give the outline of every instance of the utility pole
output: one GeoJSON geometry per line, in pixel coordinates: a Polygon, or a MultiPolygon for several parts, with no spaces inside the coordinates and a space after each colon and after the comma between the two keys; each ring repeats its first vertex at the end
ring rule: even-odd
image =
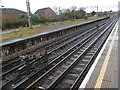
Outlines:
{"type": "Polygon", "coordinates": [[[74,20],[76,20],[76,15],[75,11],[76,7],[74,7],[73,11],[74,9],[74,20]]]}
{"type": "Polygon", "coordinates": [[[103,9],[101,9],[101,18],[103,15],[103,9]]]}
{"type": "Polygon", "coordinates": [[[61,15],[61,11],[59,6],[59,15],[60,23],[62,20],[61,15]]]}
{"type": "Polygon", "coordinates": [[[74,20],[76,20],[76,16],[75,11],[74,9],[74,20]]]}
{"type": "Polygon", "coordinates": [[[30,13],[30,4],[29,0],[26,0],[27,10],[28,20],[29,28],[32,29],[32,19],[30,13]]]}
{"type": "Polygon", "coordinates": [[[98,5],[97,7],[97,17],[98,15],[98,5]]]}

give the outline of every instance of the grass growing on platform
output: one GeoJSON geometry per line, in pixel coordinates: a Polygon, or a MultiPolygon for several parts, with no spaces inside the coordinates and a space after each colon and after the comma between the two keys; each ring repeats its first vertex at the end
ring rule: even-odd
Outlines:
{"type": "Polygon", "coordinates": [[[96,17],[89,17],[88,19],[84,19],[72,20],[73,21],[70,20],[62,22],[57,22],[45,24],[41,24],[37,26],[39,26],[38,28],[36,25],[32,28],[34,29],[24,28],[20,28],[18,29],[20,30],[16,31],[10,33],[7,33],[2,35],[2,38],[0,38],[0,42],[2,42],[17,38],[25,37],[40,33],[52,31],[52,30],[60,28],[65,27],[72,25],[78,24],[88,21],[93,20],[98,18],[96,17]]]}

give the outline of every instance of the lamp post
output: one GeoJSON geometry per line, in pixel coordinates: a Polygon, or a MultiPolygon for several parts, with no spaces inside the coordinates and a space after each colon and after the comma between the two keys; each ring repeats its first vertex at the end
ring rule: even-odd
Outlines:
{"type": "Polygon", "coordinates": [[[28,20],[29,28],[32,29],[32,19],[30,13],[30,4],[29,0],[26,0],[27,10],[28,20]]]}

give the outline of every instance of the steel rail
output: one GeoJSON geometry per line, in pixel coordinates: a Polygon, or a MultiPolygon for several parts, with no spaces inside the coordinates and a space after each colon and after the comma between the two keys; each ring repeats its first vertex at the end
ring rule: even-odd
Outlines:
{"type": "MultiPolygon", "coordinates": [[[[75,46],[79,46],[81,42],[82,43],[88,42],[86,40],[90,38],[92,36],[90,35],[85,39],[83,40],[78,44],[75,45],[70,49],[55,59],[49,63],[50,64],[46,66],[48,67],[52,64],[56,62],[58,60],[60,60],[60,58],[63,59],[60,57],[65,57],[63,55],[67,56],[66,55],[66,54],[69,55],[67,53],[74,50],[75,48],[75,46]]],[[[97,31],[96,32],[92,34],[92,35],[96,33],[97,31]]]]}
{"type": "MultiPolygon", "coordinates": [[[[36,84],[36,81],[37,83],[40,79],[44,78],[45,75],[48,75],[49,72],[49,75],[52,71],[52,70],[58,66],[60,65],[58,64],[61,64],[65,59],[69,57],[69,55],[66,57],[57,64],[47,72],[40,77],[39,79],[34,82],[34,84],[32,84],[29,86],[26,88],[30,88],[31,86],[32,85],[36,84]]],[[[78,50],[77,48],[74,52],[73,50],[73,54],[76,50],[78,50]]],[[[91,38],[90,37],[90,39],[91,39],[91,38]]],[[[70,55],[71,55],[71,54],[70,53],[70,55]]]]}
{"type": "MultiPolygon", "coordinates": [[[[38,82],[39,82],[40,79],[44,78],[45,75],[48,75],[49,71],[51,73],[54,68],[59,65],[60,61],[58,64],[54,66],[54,67],[44,74],[33,83],[31,85],[27,87],[27,89],[31,87],[32,86],[33,86],[38,82]]],[[[99,36],[103,34],[104,32],[103,33],[99,35],[99,36]]],[[[63,60],[61,62],[65,60],[63,58],[63,60]]],[[[83,55],[82,53],[81,57],[83,55]]],[[[98,40],[97,38],[96,40],[98,40]]],[[[104,31],[105,31],[105,30],[104,29],[104,31]]],[[[90,47],[91,47],[91,46],[90,45],[90,47]]]]}
{"type": "MultiPolygon", "coordinates": [[[[60,48],[70,43],[71,42],[72,42],[81,37],[95,29],[97,28],[95,27],[93,27],[93,28],[89,30],[86,32],[85,32],[82,34],[78,36],[77,36],[74,38],[65,43],[61,45],[56,48],[55,48],[47,53],[48,55],[52,53],[53,52],[54,52],[60,48]]],[[[9,73],[14,70],[15,70],[15,68],[12,68],[12,69],[4,73],[3,74],[2,76],[7,74],[8,73],[9,73]]],[[[22,66],[24,64],[19,64],[21,65],[17,65],[16,70],[17,69],[22,66]]],[[[4,67],[8,67],[7,66],[3,66],[2,70],[4,67]]],[[[34,59],[32,63],[36,62],[34,61],[34,59]]],[[[101,23],[100,27],[102,25],[101,23]]],[[[13,63],[15,63],[14,61],[13,63]]],[[[1,76],[1,75],[0,74],[0,76],[1,76]]]]}
{"type": "MultiPolygon", "coordinates": [[[[18,66],[17,67],[12,69],[13,70],[9,70],[9,71],[2,74],[2,75],[6,75],[8,73],[12,72],[14,70],[19,68],[23,66],[22,64],[18,66]]],[[[89,32],[90,32],[90,31],[95,29],[95,27],[91,29],[85,33],[79,36],[80,37],[85,34],[89,32]]],[[[4,87],[5,86],[12,81],[13,81],[11,78],[10,82],[8,82],[1,87],[4,87]]],[[[75,37],[72,41],[71,39],[71,42],[76,39],[75,37]]],[[[22,67],[25,68],[25,67],[26,66],[22,67]]],[[[101,23],[101,25],[102,25],[102,24],[101,23]]],[[[78,37],[77,36],[77,38],[78,38],[78,37]]],[[[32,61],[32,63],[33,63],[33,62],[32,61]]]]}
{"type": "MultiPolygon", "coordinates": [[[[107,28],[108,30],[110,26],[111,28],[111,24],[98,36],[99,37],[95,39],[88,47],[87,49],[86,47],[86,51],[82,53],[81,54],[73,63],[74,64],[72,64],[67,68],[66,69],[62,74],[61,72],[61,75],[55,80],[54,81],[54,82],[50,84],[47,88],[50,89],[54,88],[55,86],[56,85],[60,82],[65,75],[75,66],[75,63],[76,65],[83,56],[84,54],[85,56],[85,52],[86,54],[88,50],[89,52],[89,48],[90,50],[92,46],[93,48],[93,46],[97,41],[98,43],[98,41],[101,37],[101,35],[102,37],[104,33],[107,32],[107,28]]],[[[76,84],[77,83],[73,84],[76,85],[76,84]]],[[[114,22],[113,20],[113,22],[112,25],[114,22]]],[[[89,62],[90,62],[90,61],[89,60],[89,62]]],[[[86,66],[87,66],[87,65],[86,64],[86,66]]]]}
{"type": "MultiPolygon", "coordinates": [[[[53,52],[66,45],[67,44],[68,44],[73,41],[71,40],[69,41],[68,42],[61,45],[60,45],[57,47],[51,50],[49,50],[47,54],[49,55],[53,52]]],[[[22,61],[20,60],[16,60],[14,61],[13,61],[10,63],[1,67],[0,68],[5,69],[3,68],[11,67],[13,64],[18,63],[22,63],[22,61]]],[[[59,43],[65,41],[66,42],[66,40],[71,38],[75,36],[76,35],[74,34],[79,35],[78,31],[77,33],[75,33],[71,35],[66,38],[64,38],[64,39],[59,41],[59,42],[57,40],[57,43],[59,43]]],[[[72,40],[74,40],[80,38],[78,37],[77,37],[72,40]]],[[[48,44],[47,48],[48,46],[50,47],[54,47],[51,45],[50,46],[48,44]]],[[[95,29],[95,27],[94,27],[90,30],[95,29]]],[[[103,25],[103,23],[99,25],[99,26],[103,25]]],[[[87,31],[86,33],[90,31],[91,30],[87,31]]],[[[82,32],[85,33],[85,31],[82,32]]],[[[80,33],[81,33],[81,32],[80,31],[80,33]]],[[[82,35],[81,34],[81,36],[82,36],[82,35]]],[[[55,44],[55,43],[54,42],[54,44],[55,44]]]]}
{"type": "MultiPolygon", "coordinates": [[[[73,40],[75,40],[79,37],[77,37],[73,39],[68,42],[66,43],[68,43],[73,40]]],[[[62,45],[60,46],[62,46],[66,45],[64,44],[62,45]]],[[[86,31],[86,33],[87,33],[87,32],[86,31]]],[[[59,48],[59,47],[58,46],[58,48],[59,48]]],[[[56,49],[55,48],[55,50],[56,50],[56,49]]],[[[53,51],[54,51],[54,50],[53,49],[53,51]]]]}
{"type": "MultiPolygon", "coordinates": [[[[94,27],[92,28],[88,31],[84,32],[80,35],[78,34],[80,33],[76,33],[80,36],[75,35],[77,34],[71,36],[73,37],[68,36],[70,37],[69,38],[65,38],[65,39],[60,41],[59,43],[63,43],[63,41],[67,43],[65,43],[61,45],[57,45],[59,46],[57,47],[52,50],[48,50],[48,54],[47,52],[48,55],[62,47],[66,45],[67,44],[68,44],[73,41],[79,38],[80,37],[81,37],[87,33],[91,32],[90,31],[91,29],[91,31],[95,29],[97,27],[94,27]],[[69,42],[66,42],[66,39],[71,39],[72,38],[74,39],[67,41],[69,42]],[[76,38],[76,36],[77,36],[77,37],[76,38]]],[[[15,61],[14,61],[9,64],[5,65],[1,67],[0,68],[3,68],[1,69],[9,67],[11,65],[12,67],[12,64],[23,62],[21,60],[17,60],[15,61]]],[[[51,44],[49,47],[53,47],[51,44]]],[[[54,44],[56,44],[55,42],[54,44]]],[[[102,25],[102,24],[101,23],[101,25],[102,25]]]]}
{"type": "MultiPolygon", "coordinates": [[[[52,50],[47,53],[49,55],[53,52],[54,52],[60,48],[70,43],[71,42],[72,42],[81,37],[89,32],[90,32],[96,28],[95,26],[94,28],[93,28],[86,32],[76,37],[65,43],[52,50]]],[[[0,75],[0,77],[5,75],[23,66],[25,64],[22,63],[13,68],[8,70],[8,71],[5,72],[0,75]]],[[[33,63],[37,61],[38,60],[34,60],[30,63],[33,63]]],[[[3,66],[2,70],[4,68],[3,66]]],[[[7,67],[6,65],[5,67],[7,67]]],[[[17,60],[17,62],[18,62],[18,61],[17,60]]],[[[14,63],[15,63],[15,62],[14,61],[14,63]]]]}
{"type": "MultiPolygon", "coordinates": [[[[67,38],[63,38],[62,40],[69,39],[71,36],[74,36],[74,34],[79,34],[79,31],[78,31],[72,34],[73,34],[68,36],[67,38]]],[[[50,45],[47,45],[46,47],[49,47],[55,43],[50,43],[50,45]]],[[[57,40],[57,41],[55,41],[56,44],[59,43],[59,41],[61,41],[61,40],[57,40]]],[[[10,63],[13,62],[14,63],[13,59],[10,63]]],[[[37,49],[33,51],[32,52],[36,51],[37,49]]],[[[101,20],[103,20],[102,18],[101,20]]],[[[106,18],[105,20],[107,20],[106,18]]],[[[75,26],[77,26],[76,24],[75,26]]],[[[82,31],[83,33],[84,31],[82,31]]],[[[4,64],[2,63],[2,65],[4,64]]],[[[94,20],[93,20],[94,21],[94,20]]],[[[100,20],[99,21],[100,21],[100,20]]],[[[38,49],[39,49],[39,48],[38,49]]],[[[31,53],[31,52],[30,52],[31,53]]]]}
{"type": "Polygon", "coordinates": [[[92,64],[99,53],[102,47],[107,39],[108,35],[109,36],[116,22],[113,24],[114,25],[110,27],[112,28],[109,29],[111,29],[109,33],[108,31],[108,34],[103,42],[101,43],[100,44],[98,48],[88,63],[84,69],[78,77],[75,82],[71,87],[71,90],[78,89],[80,84],[83,79],[83,75],[85,75],[89,69],[90,65],[92,64]]]}

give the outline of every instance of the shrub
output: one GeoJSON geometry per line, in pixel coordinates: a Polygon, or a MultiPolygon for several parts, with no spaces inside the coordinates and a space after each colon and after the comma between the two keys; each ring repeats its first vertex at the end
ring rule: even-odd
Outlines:
{"type": "Polygon", "coordinates": [[[61,20],[58,19],[52,19],[47,21],[51,22],[57,22],[61,20]]]}
{"type": "Polygon", "coordinates": [[[46,18],[42,17],[40,17],[39,20],[40,23],[46,23],[48,20],[46,18]]]}
{"type": "Polygon", "coordinates": [[[88,19],[88,17],[86,16],[84,16],[84,19],[88,19]]]}
{"type": "Polygon", "coordinates": [[[23,27],[27,24],[28,26],[28,21],[24,19],[21,19],[16,22],[9,23],[11,22],[9,22],[2,25],[2,29],[4,30],[4,29],[17,28],[21,26],[23,26],[23,27]]]}

